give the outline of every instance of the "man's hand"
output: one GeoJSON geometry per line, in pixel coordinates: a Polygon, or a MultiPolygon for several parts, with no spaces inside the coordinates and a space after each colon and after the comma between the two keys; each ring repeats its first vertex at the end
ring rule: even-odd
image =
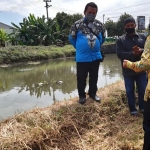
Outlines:
{"type": "Polygon", "coordinates": [[[127,68],[127,61],[129,60],[123,60],[123,67],[126,68],[127,68]]]}
{"type": "Polygon", "coordinates": [[[135,46],[131,49],[133,50],[133,54],[139,56],[140,56],[143,51],[140,47],[136,46],[135,46]]]}

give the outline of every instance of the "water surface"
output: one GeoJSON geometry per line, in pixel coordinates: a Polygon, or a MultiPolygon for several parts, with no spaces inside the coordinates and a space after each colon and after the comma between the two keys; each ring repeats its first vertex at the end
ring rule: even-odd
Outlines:
{"type": "MultiPolygon", "coordinates": [[[[66,59],[61,59],[44,62],[40,64],[36,65],[21,65],[14,67],[4,68],[0,68],[0,118],[4,119],[10,117],[16,113],[31,109],[36,106],[41,107],[45,107],[50,105],[58,101],[69,99],[70,97],[74,97],[78,96],[76,85],[76,64],[73,57],[66,59]],[[39,86],[38,83],[48,83],[41,86],[39,86]],[[57,81],[62,81],[62,84],[58,84],[57,81]]],[[[120,60],[117,58],[116,54],[107,54],[103,63],[100,64],[99,73],[98,84],[98,88],[100,88],[117,81],[118,80],[122,79],[122,76],[120,60]]],[[[87,84],[86,90],[88,90],[88,86],[87,84]]]]}

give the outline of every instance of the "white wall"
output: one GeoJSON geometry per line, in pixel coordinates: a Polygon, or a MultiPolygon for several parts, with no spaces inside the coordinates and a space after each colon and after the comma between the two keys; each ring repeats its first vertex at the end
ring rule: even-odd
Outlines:
{"type": "Polygon", "coordinates": [[[13,29],[4,29],[5,32],[9,34],[13,32],[13,29]]]}
{"type": "MultiPolygon", "coordinates": [[[[4,29],[5,32],[9,34],[11,34],[13,31],[13,29],[4,29]]],[[[9,42],[5,42],[5,47],[6,47],[13,45],[9,42]]]]}

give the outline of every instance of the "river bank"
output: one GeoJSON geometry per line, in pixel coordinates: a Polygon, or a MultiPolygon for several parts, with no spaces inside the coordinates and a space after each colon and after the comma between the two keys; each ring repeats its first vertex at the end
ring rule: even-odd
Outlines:
{"type": "MultiPolygon", "coordinates": [[[[75,50],[72,45],[66,45],[62,47],[59,47],[55,45],[50,45],[52,46],[17,46],[1,47],[0,50],[0,65],[1,65],[5,64],[7,67],[7,64],[15,65],[21,63],[25,63],[35,61],[42,61],[52,59],[64,58],[69,57],[75,57],[75,50]]],[[[115,44],[113,43],[108,43],[103,45],[102,46],[102,51],[106,54],[115,53],[115,44]]]]}
{"type": "Polygon", "coordinates": [[[143,118],[141,114],[137,117],[130,116],[127,104],[125,93],[124,84],[122,80],[112,84],[98,90],[97,95],[102,98],[102,103],[97,103],[92,100],[88,98],[87,103],[83,105],[78,104],[78,97],[69,100],[58,102],[51,106],[44,108],[34,108],[33,110],[22,113],[10,118],[0,122],[0,149],[11,150],[18,150],[22,149],[27,150],[31,149],[34,150],[57,150],[61,149],[66,150],[75,150],[79,149],[88,150],[94,149],[105,150],[141,150],[143,142],[143,135],[142,124],[143,118]]]}

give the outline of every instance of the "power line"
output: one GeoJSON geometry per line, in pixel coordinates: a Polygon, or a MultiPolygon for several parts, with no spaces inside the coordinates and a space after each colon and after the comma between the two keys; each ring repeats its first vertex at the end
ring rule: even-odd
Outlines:
{"type": "MultiPolygon", "coordinates": [[[[129,9],[127,13],[137,13],[137,10],[131,11],[129,9]]],[[[138,12],[145,11],[147,12],[148,10],[144,9],[145,10],[141,9],[143,10],[138,10],[138,12]]],[[[117,12],[119,13],[114,13],[117,14],[121,14],[123,12],[117,12]]],[[[106,14],[105,12],[105,15],[115,15],[111,13],[112,14],[106,14]]],[[[150,10],[149,10],[149,11],[150,11],[150,10]]]]}
{"type": "Polygon", "coordinates": [[[146,3],[135,5],[125,7],[114,9],[105,11],[97,12],[99,13],[111,11],[117,10],[125,8],[129,8],[142,5],[149,4],[150,2],[149,2],[147,3],[146,3]]]}
{"type": "MultiPolygon", "coordinates": [[[[68,10],[68,9],[65,9],[60,7],[53,6],[51,9],[53,9],[53,10],[64,10],[65,11],[73,12],[73,13],[81,13],[81,12],[73,11],[73,10],[68,10]]],[[[140,4],[140,5],[144,5],[148,3],[140,4]]],[[[103,16],[99,16],[98,14],[97,17],[101,17],[102,18],[103,16]]],[[[141,10],[141,11],[147,11],[147,10],[141,10]]],[[[139,5],[134,5],[134,6],[139,6],[139,5]]],[[[133,7],[133,6],[129,6],[129,7],[133,7]]],[[[121,14],[121,13],[117,13],[117,14],[121,14]]],[[[150,3],[150,2],[147,2],[150,3]]],[[[124,7],[127,8],[127,7],[124,7]]],[[[107,14],[104,14],[107,15],[107,14]]],[[[140,10],[139,10],[140,11],[140,10]]],[[[99,12],[98,12],[99,13],[99,12]]],[[[129,12],[128,13],[129,13],[129,12]]],[[[116,14],[116,13],[115,13],[116,14]]],[[[109,18],[110,18],[110,17],[109,18]]],[[[112,17],[111,18],[112,18],[112,17]]]]}
{"type": "MultiPolygon", "coordinates": [[[[41,3],[43,3],[38,0],[35,0],[35,1],[27,3],[26,3],[16,6],[9,7],[8,9],[13,9],[19,7],[19,8],[22,7],[26,7],[41,3]]],[[[81,12],[70,10],[55,6],[54,6],[50,9],[58,10],[62,10],[71,12],[76,13],[81,13],[81,12]]],[[[126,7],[124,7],[116,9],[106,11],[102,11],[102,12],[106,12],[110,11],[117,10],[125,8],[135,7],[147,4],[149,4],[150,2],[147,3],[139,4],[126,7]]],[[[121,16],[108,16],[107,18],[118,18],[121,16]]],[[[104,16],[97,15],[97,17],[101,18],[104,16]]],[[[143,12],[148,10],[137,10],[139,11],[143,11],[143,12]]],[[[105,17],[108,15],[110,14],[105,14],[105,17]]],[[[128,12],[130,12],[129,9],[128,12]]],[[[97,13],[102,13],[100,12],[99,12],[97,13]]],[[[121,13],[117,13],[118,14],[119,14],[121,13]]],[[[116,15],[116,14],[115,12],[115,15],[116,15]]]]}
{"type": "MultiPolygon", "coordinates": [[[[109,17],[109,16],[105,18],[110,18],[108,19],[113,18],[119,18],[121,16],[115,16],[109,17]]],[[[144,14],[142,15],[146,17],[147,16],[148,18],[149,14],[144,14]]],[[[134,16],[135,16],[135,15],[131,15],[134,16]]],[[[136,16],[137,16],[138,15],[136,15],[136,16]]]]}
{"type": "MultiPolygon", "coordinates": [[[[82,12],[79,12],[75,11],[62,8],[54,6],[53,7],[52,9],[59,10],[63,10],[71,12],[80,13],[82,12]]],[[[123,7],[125,8],[137,6],[140,6],[138,5],[132,5],[134,6],[123,7]]],[[[144,5],[148,3],[144,3],[145,4],[141,4],[139,5],[144,5]]],[[[143,11],[148,11],[146,10],[140,10],[143,11]]],[[[118,8],[121,9],[123,8],[118,8]]],[[[149,3],[150,3],[149,1],[148,4],[149,3]]],[[[138,11],[140,11],[139,9],[138,11]]],[[[99,11],[98,13],[100,13],[99,11]]],[[[117,9],[116,8],[116,10],[117,10],[117,9]]],[[[109,11],[110,11],[110,10],[109,9],[109,11]]],[[[112,11],[112,10],[111,9],[111,11],[112,11]]],[[[118,12],[118,14],[119,14],[119,13],[118,12]]],[[[106,14],[105,13],[105,15],[106,15],[106,14]]]]}
{"type": "Polygon", "coordinates": [[[58,7],[54,6],[53,5],[53,9],[60,10],[70,11],[69,12],[81,13],[81,12],[70,10],[58,7]]]}
{"type": "MultiPolygon", "coordinates": [[[[39,3],[43,3],[38,0],[36,0],[32,2],[26,3],[16,6],[9,7],[8,9],[12,8],[16,8],[22,6],[22,7],[26,7],[37,4],[37,3],[34,3],[38,1],[38,3],[39,3]]],[[[115,10],[119,10],[120,9],[133,7],[142,5],[149,4],[150,2],[146,3],[135,5],[124,7],[116,9],[111,10],[103,11],[102,12],[106,12],[115,10]]],[[[54,6],[53,5],[53,9],[59,9],[71,12],[80,13],[82,12],[79,12],[75,11],[62,8],[54,6]]],[[[1,7],[2,7],[6,5],[2,5],[1,7]]],[[[97,12],[100,13],[101,13],[101,12],[97,12]]]]}
{"type": "MultiPolygon", "coordinates": [[[[39,3],[43,3],[38,0],[35,0],[35,1],[27,3],[26,3],[16,6],[9,7],[8,9],[15,8],[22,6],[22,7],[26,7],[37,4],[37,1],[39,3]],[[35,2],[36,2],[36,3],[35,4],[35,2]]],[[[125,8],[129,8],[132,7],[139,6],[147,4],[149,4],[150,2],[146,3],[140,4],[124,7],[116,9],[109,10],[105,11],[98,12],[98,13],[112,11],[121,9],[125,8]]],[[[53,5],[53,9],[60,9],[63,10],[71,12],[80,13],[82,12],[79,12],[75,11],[62,8],[54,6],[53,5]],[[54,7],[55,7],[56,8],[54,8],[54,7]]],[[[6,5],[1,5],[1,7],[5,6],[6,5]]]]}

